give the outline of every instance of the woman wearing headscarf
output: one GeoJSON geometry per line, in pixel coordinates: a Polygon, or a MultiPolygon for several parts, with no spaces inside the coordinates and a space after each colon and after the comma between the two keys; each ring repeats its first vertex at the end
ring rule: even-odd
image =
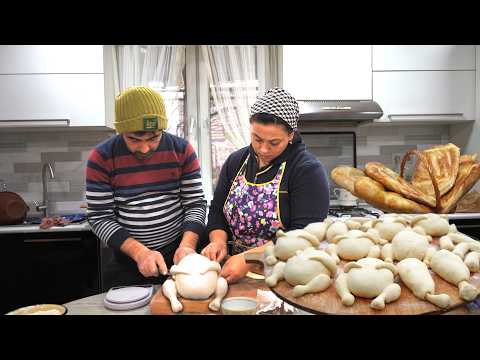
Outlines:
{"type": "Polygon", "coordinates": [[[286,90],[274,87],[258,98],[250,111],[250,124],[251,144],[231,154],[222,167],[209,212],[207,230],[209,244],[200,252],[211,260],[222,261],[227,255],[231,255],[223,265],[221,274],[229,283],[233,283],[244,277],[251,268],[245,261],[243,254],[247,251],[262,251],[266,244],[276,241],[276,233],[279,228],[285,231],[304,228],[308,223],[323,221],[327,215],[329,206],[329,189],[327,177],[322,165],[314,155],[309,152],[296,130],[299,116],[299,107],[297,102],[286,90]]]}

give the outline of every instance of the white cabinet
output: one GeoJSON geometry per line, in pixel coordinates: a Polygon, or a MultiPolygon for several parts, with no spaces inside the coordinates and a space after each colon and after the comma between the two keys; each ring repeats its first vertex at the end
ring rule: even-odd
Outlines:
{"type": "Polygon", "coordinates": [[[372,92],[371,45],[289,45],[283,47],[283,87],[299,100],[372,100],[372,92]]]}
{"type": "Polygon", "coordinates": [[[2,45],[0,48],[0,74],[41,74],[64,73],[103,73],[103,47],[100,45],[2,45]]]}
{"type": "Polygon", "coordinates": [[[381,121],[389,120],[393,122],[452,124],[475,120],[475,94],[476,58],[474,45],[373,45],[372,50],[373,92],[373,100],[377,101],[384,111],[381,121]]]}
{"type": "Polygon", "coordinates": [[[105,126],[105,94],[103,46],[99,45],[1,45],[0,50],[0,126],[39,126],[52,123],[44,120],[56,120],[69,119],[69,126],[105,126]]]}
{"type": "Polygon", "coordinates": [[[387,72],[373,72],[373,99],[382,107],[384,114],[382,120],[398,120],[410,118],[412,121],[429,119],[438,120],[447,119],[471,120],[475,120],[475,71],[389,71],[387,72]]]}
{"type": "Polygon", "coordinates": [[[374,45],[372,48],[372,71],[407,70],[475,70],[476,66],[475,61],[475,45],[374,45]]]}
{"type": "Polygon", "coordinates": [[[0,120],[25,120],[33,124],[35,120],[40,124],[45,120],[70,119],[70,126],[105,126],[104,74],[25,74],[23,75],[0,75],[0,120]]]}

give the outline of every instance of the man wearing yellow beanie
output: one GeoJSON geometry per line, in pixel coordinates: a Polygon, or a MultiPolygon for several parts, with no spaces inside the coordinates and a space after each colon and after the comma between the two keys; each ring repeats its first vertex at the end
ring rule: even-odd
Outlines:
{"type": "Polygon", "coordinates": [[[192,146],[185,140],[164,131],[167,127],[167,119],[164,102],[160,94],[147,87],[137,86],[126,90],[115,99],[115,127],[118,133],[95,147],[88,158],[86,173],[86,183],[87,217],[93,232],[109,247],[113,248],[113,259],[106,267],[104,277],[104,288],[110,288],[115,286],[164,282],[168,268],[188,254],[196,252],[197,242],[205,227],[206,205],[203,192],[198,158],[192,146]]]}

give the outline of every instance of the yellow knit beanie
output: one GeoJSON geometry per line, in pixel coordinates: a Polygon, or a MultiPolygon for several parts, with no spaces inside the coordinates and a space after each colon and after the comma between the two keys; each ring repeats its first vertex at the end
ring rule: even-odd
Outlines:
{"type": "Polygon", "coordinates": [[[163,99],[159,93],[147,87],[141,86],[136,86],[128,89],[116,97],[115,104],[115,120],[114,124],[118,133],[134,132],[139,131],[154,131],[167,128],[168,122],[164,103],[163,99]]]}

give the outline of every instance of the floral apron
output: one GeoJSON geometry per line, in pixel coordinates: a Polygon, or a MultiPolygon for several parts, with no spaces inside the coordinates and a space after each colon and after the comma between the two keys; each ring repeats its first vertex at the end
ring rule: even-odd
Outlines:
{"type": "Polygon", "coordinates": [[[223,208],[224,215],[230,227],[233,237],[232,246],[233,254],[237,254],[252,248],[260,246],[275,238],[275,234],[278,229],[283,226],[280,218],[279,197],[279,190],[286,163],[282,163],[274,179],[269,182],[259,184],[247,182],[245,174],[246,172],[246,165],[250,155],[249,155],[238,172],[233,182],[223,208]]]}

